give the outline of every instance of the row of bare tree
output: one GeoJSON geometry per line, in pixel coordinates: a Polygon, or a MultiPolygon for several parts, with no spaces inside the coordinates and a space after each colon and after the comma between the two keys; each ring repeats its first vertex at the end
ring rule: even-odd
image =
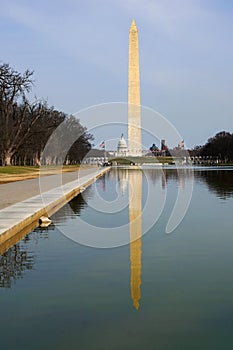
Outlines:
{"type": "Polygon", "coordinates": [[[85,155],[91,148],[92,135],[87,132],[86,128],[81,125],[79,119],[48,106],[47,102],[35,100],[33,103],[29,101],[27,94],[32,90],[33,82],[33,71],[26,70],[23,74],[15,70],[8,64],[0,64],[0,165],[16,165],[67,164],[75,164],[80,162],[85,155]]]}

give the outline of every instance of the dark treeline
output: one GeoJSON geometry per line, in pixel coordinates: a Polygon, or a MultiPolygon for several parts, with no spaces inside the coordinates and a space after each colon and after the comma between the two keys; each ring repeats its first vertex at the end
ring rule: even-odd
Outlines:
{"type": "Polygon", "coordinates": [[[29,102],[27,95],[31,90],[33,85],[33,72],[28,70],[23,73],[18,72],[8,65],[4,63],[0,65],[0,165],[38,165],[45,164],[49,165],[66,164],[75,164],[79,163],[91,148],[92,135],[87,133],[86,128],[82,126],[79,120],[72,115],[68,115],[51,107],[44,101],[29,102]],[[43,151],[49,139],[53,141],[44,155],[43,151]],[[58,133],[54,131],[61,125],[58,133]]]}
{"type": "Polygon", "coordinates": [[[223,162],[227,163],[228,162],[232,162],[233,160],[233,134],[225,131],[222,131],[218,133],[213,137],[208,139],[207,143],[203,146],[200,146],[196,148],[198,155],[204,157],[210,157],[218,159],[223,162]]]}

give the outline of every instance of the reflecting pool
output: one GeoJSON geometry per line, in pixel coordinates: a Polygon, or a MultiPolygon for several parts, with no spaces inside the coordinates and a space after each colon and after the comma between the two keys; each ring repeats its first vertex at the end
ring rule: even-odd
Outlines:
{"type": "Polygon", "coordinates": [[[12,246],[0,246],[0,296],[1,318],[0,325],[1,349],[89,349],[121,349],[198,350],[233,349],[233,228],[233,169],[196,168],[193,172],[187,168],[178,173],[175,169],[154,169],[136,170],[124,168],[111,170],[85,191],[52,216],[53,224],[45,229],[37,228],[24,237],[18,237],[12,246]],[[183,192],[194,183],[190,205],[180,225],[171,234],[166,234],[166,226],[175,204],[178,192],[183,192]]]}

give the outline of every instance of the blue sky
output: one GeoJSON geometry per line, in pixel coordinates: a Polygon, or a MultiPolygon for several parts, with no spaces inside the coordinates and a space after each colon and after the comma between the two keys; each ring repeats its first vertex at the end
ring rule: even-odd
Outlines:
{"type": "MultiPolygon", "coordinates": [[[[0,0],[0,19],[1,61],[10,63],[13,67],[21,71],[29,68],[35,70],[35,86],[32,94],[47,99],[49,104],[68,113],[73,113],[92,105],[114,101],[127,101],[128,32],[132,18],[135,18],[139,33],[141,88],[141,103],[159,112],[175,125],[189,147],[206,142],[207,138],[222,130],[233,131],[233,1],[223,0],[88,0],[82,1],[76,0],[38,1],[14,0],[6,1],[0,0]]],[[[86,121],[81,119],[84,125],[86,121]]]]}

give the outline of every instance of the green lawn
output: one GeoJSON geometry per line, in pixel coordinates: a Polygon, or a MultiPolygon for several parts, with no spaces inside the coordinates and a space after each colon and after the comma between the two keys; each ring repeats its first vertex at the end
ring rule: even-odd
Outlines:
{"type": "Polygon", "coordinates": [[[174,161],[173,157],[127,157],[123,158],[113,158],[108,161],[112,162],[115,161],[119,164],[125,164],[127,165],[133,163],[166,163],[170,164],[174,162],[174,161]]]}
{"type": "MultiPolygon", "coordinates": [[[[26,174],[35,172],[35,173],[39,171],[41,167],[37,166],[4,166],[6,167],[0,166],[0,174],[13,174],[11,175],[18,174],[26,174]]],[[[63,170],[67,171],[72,170],[70,171],[77,169],[78,167],[78,165],[66,165],[68,166],[63,166],[63,170]]],[[[51,166],[43,166],[41,169],[51,171],[57,169],[61,167],[51,166]]]]}
{"type": "Polygon", "coordinates": [[[37,166],[8,166],[2,167],[1,165],[0,170],[0,174],[24,174],[30,173],[35,171],[35,172],[39,170],[39,167],[37,166]]]}

